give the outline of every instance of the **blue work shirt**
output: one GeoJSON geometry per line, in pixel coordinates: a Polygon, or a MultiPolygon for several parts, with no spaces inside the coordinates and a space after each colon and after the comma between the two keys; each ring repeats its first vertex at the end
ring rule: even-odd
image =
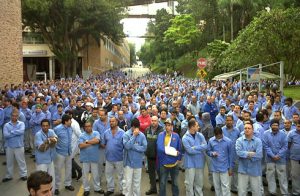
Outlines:
{"type": "Polygon", "coordinates": [[[99,119],[95,121],[93,125],[93,131],[95,131],[99,132],[100,136],[100,138],[103,138],[103,136],[106,130],[110,129],[110,124],[108,118],[106,122],[102,122],[101,119],[99,119]]]}
{"type": "Polygon", "coordinates": [[[28,108],[21,108],[20,111],[21,112],[24,114],[26,120],[25,123],[25,129],[31,128],[30,127],[29,122],[31,118],[32,114],[30,109],[28,108]]]}
{"type": "Polygon", "coordinates": [[[125,132],[121,129],[118,126],[117,132],[113,136],[111,129],[106,130],[103,136],[103,138],[101,138],[101,144],[105,145],[106,146],[105,149],[106,160],[111,162],[115,162],[122,161],[123,159],[123,148],[124,150],[123,141],[123,136],[125,132]]]}
{"type": "MultiPolygon", "coordinates": [[[[86,163],[90,163],[90,162],[94,163],[98,163],[99,162],[100,154],[99,144],[94,144],[82,149],[81,147],[80,152],[80,162],[86,163]]],[[[99,132],[95,131],[93,131],[89,134],[85,132],[83,132],[80,136],[78,140],[78,144],[80,144],[84,143],[88,140],[90,140],[94,138],[98,138],[100,142],[100,136],[99,132]]]]}
{"type": "Polygon", "coordinates": [[[29,123],[32,128],[32,134],[35,135],[40,129],[41,131],[41,122],[44,118],[45,120],[45,114],[42,112],[36,113],[38,112],[34,112],[32,115],[30,120],[29,123]]]}
{"type": "Polygon", "coordinates": [[[187,131],[184,135],[182,139],[182,142],[185,150],[184,161],[184,167],[188,169],[189,168],[198,168],[202,169],[204,168],[205,158],[205,154],[207,147],[207,143],[202,133],[196,132],[195,134],[195,138],[191,135],[189,131],[187,131]]]}
{"type": "Polygon", "coordinates": [[[18,121],[15,123],[14,123],[10,121],[9,122],[5,124],[3,130],[3,134],[5,141],[5,146],[6,146],[10,148],[17,148],[24,147],[24,137],[25,125],[23,122],[19,121],[18,121]]]}
{"type": "Polygon", "coordinates": [[[225,136],[223,136],[223,138],[219,140],[217,140],[215,136],[211,138],[210,137],[207,147],[207,153],[211,158],[210,171],[213,172],[219,172],[224,173],[226,172],[233,167],[233,158],[232,143],[230,139],[225,136]],[[217,152],[218,156],[213,156],[213,152],[217,152]]]}
{"type": "Polygon", "coordinates": [[[290,151],[290,158],[291,160],[300,161],[300,131],[298,131],[295,129],[291,131],[290,132],[288,135],[288,141],[290,148],[289,147],[290,151]]]}
{"type": "Polygon", "coordinates": [[[0,108],[0,126],[1,128],[4,122],[4,112],[2,108],[0,108]]]}
{"type": "Polygon", "coordinates": [[[295,106],[293,105],[289,107],[288,105],[284,105],[282,109],[282,113],[285,118],[289,120],[292,120],[293,117],[292,117],[294,113],[300,114],[299,109],[295,106]]]}
{"type": "Polygon", "coordinates": [[[264,128],[262,123],[261,122],[257,122],[253,124],[254,131],[257,135],[254,136],[259,137],[262,141],[264,133],[266,130],[264,128]]]}
{"type": "Polygon", "coordinates": [[[71,145],[72,137],[72,132],[73,132],[71,127],[68,127],[63,124],[60,124],[54,128],[55,134],[57,135],[58,139],[57,146],[56,144],[56,149],[57,153],[63,156],[67,156],[71,155],[72,151],[71,145]]]}
{"type": "Polygon", "coordinates": [[[262,141],[258,138],[254,136],[249,140],[244,135],[237,139],[236,144],[236,152],[239,159],[238,158],[239,163],[238,168],[238,172],[246,175],[255,176],[262,176],[261,160],[263,156],[263,150],[262,141]],[[255,155],[251,158],[248,157],[248,152],[251,152],[255,152],[255,155]]]}
{"type": "Polygon", "coordinates": [[[142,168],[143,166],[142,161],[143,163],[144,152],[146,151],[147,147],[147,141],[145,135],[141,132],[136,136],[133,135],[132,129],[129,129],[123,136],[124,153],[124,157],[123,162],[124,162],[124,166],[128,166],[131,168],[142,168]]]}
{"type": "Polygon", "coordinates": [[[216,125],[221,127],[225,125],[226,119],[226,115],[221,115],[220,113],[216,116],[215,121],[216,119],[216,125]]]}
{"type": "Polygon", "coordinates": [[[263,135],[263,146],[267,156],[265,157],[267,163],[271,163],[286,164],[286,155],[288,147],[288,143],[287,136],[284,132],[285,131],[280,130],[276,133],[273,133],[271,129],[268,129],[263,135]],[[281,158],[275,162],[272,158],[276,156],[277,155],[281,158]]]}
{"type": "Polygon", "coordinates": [[[51,120],[52,116],[49,110],[45,111],[41,111],[45,114],[45,118],[49,120],[51,124],[53,123],[51,121],[53,120],[51,120]]]}
{"type": "Polygon", "coordinates": [[[58,138],[57,137],[54,131],[55,130],[50,129],[49,128],[48,133],[46,133],[41,130],[36,133],[35,138],[35,146],[36,148],[35,153],[36,163],[39,164],[48,164],[55,160],[56,155],[56,151],[55,147],[51,148],[50,147],[45,151],[43,152],[37,149],[45,142],[43,141],[48,140],[48,138],[54,137],[58,138]]]}
{"type": "Polygon", "coordinates": [[[11,105],[7,107],[6,106],[3,110],[4,116],[4,124],[10,121],[13,108],[11,105]]]}
{"type": "Polygon", "coordinates": [[[236,154],[235,143],[236,145],[236,140],[239,138],[240,134],[239,130],[235,127],[234,127],[230,129],[226,127],[228,126],[223,126],[222,129],[223,135],[230,139],[232,143],[232,149],[233,153],[232,158],[233,156],[233,161],[237,158],[236,154]]]}

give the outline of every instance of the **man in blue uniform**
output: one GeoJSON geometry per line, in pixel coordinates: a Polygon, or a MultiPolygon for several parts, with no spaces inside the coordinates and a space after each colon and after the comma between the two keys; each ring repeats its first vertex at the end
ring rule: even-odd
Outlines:
{"type": "Polygon", "coordinates": [[[89,179],[89,172],[90,170],[93,177],[94,188],[94,192],[102,194],[104,193],[100,186],[100,180],[98,171],[99,151],[100,136],[99,132],[95,131],[92,130],[92,126],[91,122],[87,121],[85,122],[85,126],[84,128],[85,132],[81,134],[78,141],[79,145],[80,150],[81,148],[80,155],[80,160],[83,164],[83,178],[84,196],[88,196],[90,192],[89,179]]]}
{"type": "Polygon", "coordinates": [[[61,180],[62,168],[65,167],[65,182],[64,182],[66,190],[74,191],[74,187],[71,184],[72,180],[71,177],[72,159],[71,155],[72,151],[71,144],[72,137],[71,118],[69,115],[63,115],[62,118],[62,124],[58,125],[54,130],[58,138],[58,141],[56,147],[57,156],[55,160],[55,194],[58,195],[59,193],[59,189],[61,180]]]}
{"type": "Polygon", "coordinates": [[[145,135],[139,130],[140,124],[139,120],[136,118],[132,120],[132,125],[131,129],[126,132],[123,137],[124,153],[124,185],[123,192],[125,196],[140,196],[140,188],[141,178],[143,163],[142,164],[145,150],[146,152],[147,146],[147,141],[145,135]]]}
{"type": "Polygon", "coordinates": [[[19,173],[21,177],[21,180],[26,181],[27,179],[27,168],[25,160],[24,151],[24,139],[25,125],[22,121],[18,121],[19,113],[17,110],[14,110],[11,115],[11,120],[4,125],[3,131],[3,135],[5,140],[6,148],[6,156],[7,168],[6,175],[2,182],[6,182],[12,180],[13,176],[14,162],[14,158],[15,158],[18,164],[19,168],[19,173]]]}

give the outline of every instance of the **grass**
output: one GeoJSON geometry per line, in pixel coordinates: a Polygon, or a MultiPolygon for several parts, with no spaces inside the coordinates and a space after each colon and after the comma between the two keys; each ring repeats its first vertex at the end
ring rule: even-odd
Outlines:
{"type": "Polygon", "coordinates": [[[292,100],[300,100],[300,87],[298,86],[296,87],[290,87],[284,88],[284,94],[286,97],[290,97],[294,99],[292,100]]]}

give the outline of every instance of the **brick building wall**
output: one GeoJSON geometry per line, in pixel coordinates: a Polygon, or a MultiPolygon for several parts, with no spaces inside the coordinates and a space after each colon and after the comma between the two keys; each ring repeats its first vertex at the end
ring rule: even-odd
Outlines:
{"type": "Polygon", "coordinates": [[[0,44],[0,86],[7,84],[18,84],[23,81],[23,69],[22,46],[22,35],[21,12],[21,0],[0,0],[0,44]]]}

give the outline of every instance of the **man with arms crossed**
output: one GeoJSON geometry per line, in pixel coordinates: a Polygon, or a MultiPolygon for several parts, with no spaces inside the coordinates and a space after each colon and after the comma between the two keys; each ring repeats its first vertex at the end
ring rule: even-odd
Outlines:
{"type": "Polygon", "coordinates": [[[247,121],[246,120],[244,127],[244,135],[237,139],[236,144],[236,151],[238,158],[239,165],[238,168],[238,196],[246,196],[248,191],[248,187],[249,181],[251,188],[253,196],[261,196],[261,177],[262,173],[261,164],[261,160],[263,156],[262,150],[262,141],[258,138],[254,136],[253,124],[247,121]]]}
{"type": "Polygon", "coordinates": [[[185,171],[185,180],[186,192],[186,196],[203,196],[203,182],[204,184],[203,177],[204,173],[203,172],[205,161],[205,152],[207,148],[207,143],[202,133],[198,132],[199,126],[196,120],[193,119],[188,122],[188,131],[183,135],[182,141],[185,151],[184,165],[185,171]]]}

